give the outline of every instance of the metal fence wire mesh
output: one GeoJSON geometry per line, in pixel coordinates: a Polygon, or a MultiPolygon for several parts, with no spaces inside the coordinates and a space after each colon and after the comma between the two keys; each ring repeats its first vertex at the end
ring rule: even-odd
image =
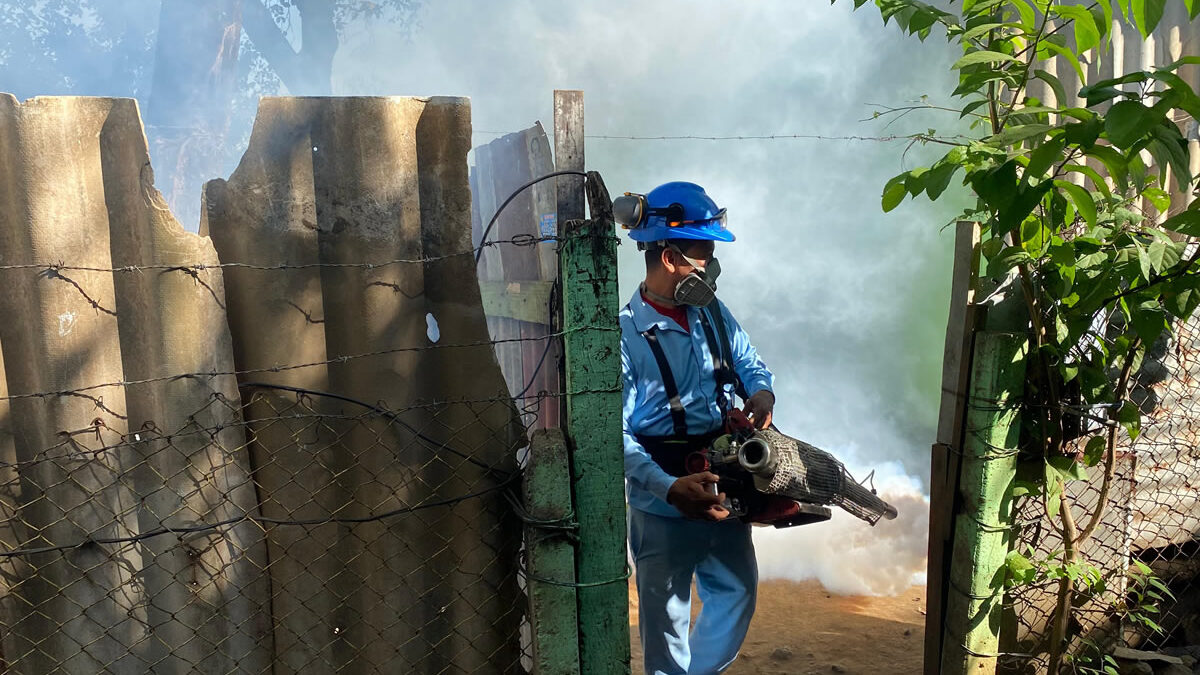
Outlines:
{"type": "MultiPolygon", "coordinates": [[[[512,399],[422,403],[399,411],[320,392],[250,383],[242,387],[245,404],[217,392],[179,428],[165,430],[149,420],[133,433],[118,434],[101,423],[59,434],[58,443],[3,463],[0,628],[6,673],[147,672],[423,672],[523,672],[521,631],[526,611],[519,574],[521,510],[512,490],[518,477],[516,450],[524,444],[524,429],[512,426],[512,399]],[[513,452],[483,452],[498,440],[513,452]]],[[[538,407],[557,398],[543,394],[522,411],[526,420],[536,420],[538,407]]]]}
{"type": "MultiPolygon", "coordinates": [[[[1068,634],[1079,665],[1089,655],[1118,646],[1200,656],[1200,503],[1200,320],[1195,317],[1177,325],[1151,347],[1132,379],[1129,396],[1143,414],[1141,432],[1134,441],[1122,432],[1117,438],[1113,476],[1099,525],[1080,550],[1081,557],[1097,567],[1103,581],[1096,592],[1079,594],[1068,634]]],[[[1012,671],[1045,672],[1045,656],[1058,585],[1057,580],[1047,579],[1038,583],[1017,585],[1006,596],[1008,623],[1002,628],[1002,668],[1012,671]]],[[[1064,548],[1057,524],[1046,519],[1040,498],[1018,499],[1015,506],[1016,549],[1044,557],[1064,548]]],[[[1078,514],[1092,514],[1100,501],[1104,464],[1087,469],[1088,479],[1068,482],[1067,491],[1078,514]]],[[[1105,410],[1093,410],[1090,415],[1099,420],[1107,415],[1105,410]]],[[[1094,421],[1084,439],[1100,430],[1094,421]]]]}

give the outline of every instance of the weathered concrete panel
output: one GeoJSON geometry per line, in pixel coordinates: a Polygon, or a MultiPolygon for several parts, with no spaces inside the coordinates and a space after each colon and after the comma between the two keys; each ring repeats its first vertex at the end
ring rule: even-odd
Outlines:
{"type": "Polygon", "coordinates": [[[263,99],[244,160],[229,180],[209,183],[203,232],[210,232],[223,262],[310,267],[265,270],[227,269],[227,297],[239,371],[313,362],[321,365],[254,374],[247,379],[339,395],[398,412],[386,416],[344,399],[263,389],[249,407],[255,438],[253,450],[264,515],[273,518],[367,518],[390,511],[420,510],[365,522],[273,527],[269,530],[277,667],[280,672],[471,672],[505,672],[516,669],[520,607],[515,568],[519,531],[499,493],[492,492],[448,506],[422,507],[489,489],[515,466],[514,451],[521,444],[517,418],[488,340],[471,250],[471,205],[466,163],[470,134],[468,102],[458,98],[279,99],[263,99]],[[282,420],[279,412],[299,409],[309,416],[282,420]]]}
{"type": "MultiPolygon", "coordinates": [[[[0,96],[0,202],[0,259],[6,265],[64,261],[94,268],[110,268],[99,137],[114,101],[102,99],[40,98],[21,104],[9,95],[0,96]]],[[[60,546],[94,537],[124,537],[137,532],[135,497],[120,478],[137,460],[122,452],[95,452],[126,432],[124,391],[116,388],[81,396],[13,400],[10,412],[17,460],[27,462],[50,455],[59,459],[28,464],[21,470],[22,494],[19,517],[29,528],[25,546],[60,546]],[[94,431],[63,437],[90,428],[94,431]]],[[[129,668],[134,645],[145,636],[145,599],[134,575],[145,563],[136,547],[95,546],[27,557],[35,576],[22,581],[22,597],[28,605],[5,644],[14,672],[93,671],[129,668]]],[[[84,271],[42,274],[27,270],[0,270],[0,284],[8,291],[0,296],[0,331],[9,395],[73,389],[123,379],[112,274],[84,271]]]]}
{"type": "MultiPolygon", "coordinates": [[[[0,284],[10,291],[0,298],[0,343],[3,349],[6,394],[15,397],[0,421],[10,433],[19,482],[3,481],[1,500],[9,500],[19,522],[1,538],[8,547],[72,546],[95,539],[135,537],[163,527],[190,527],[255,512],[233,377],[173,379],[178,374],[232,370],[220,269],[167,270],[169,266],[217,263],[210,243],[181,229],[153,186],[145,137],[133,99],[44,98],[21,103],[0,99],[0,261],[7,265],[66,265],[61,269],[0,269],[0,284]],[[26,394],[80,390],[77,394],[20,398],[26,394]],[[126,386],[95,386],[151,378],[158,381],[126,386]],[[123,266],[158,266],[135,272],[112,272],[123,266]]],[[[251,523],[217,529],[24,555],[3,567],[9,592],[0,606],[5,663],[12,672],[219,673],[266,668],[271,651],[268,632],[269,592],[260,573],[265,546],[251,523]]]]}
{"type": "MultiPolygon", "coordinates": [[[[164,267],[145,273],[120,273],[114,277],[124,376],[127,381],[157,380],[125,388],[130,428],[138,433],[131,448],[142,458],[128,476],[140,500],[139,521],[143,532],[163,526],[192,527],[257,512],[256,496],[250,475],[236,379],[231,375],[163,380],[182,373],[230,372],[233,368],[232,346],[224,309],[224,283],[215,250],[209,240],[185,231],[172,215],[154,184],[145,139],[135,103],[127,100],[115,103],[99,137],[113,267],[148,265],[164,267]]],[[[240,668],[251,672],[269,667],[270,619],[269,584],[264,574],[266,546],[259,525],[244,522],[225,529],[186,536],[149,538],[143,542],[148,558],[143,577],[151,639],[139,646],[139,655],[159,673],[226,673],[240,668]]]]}

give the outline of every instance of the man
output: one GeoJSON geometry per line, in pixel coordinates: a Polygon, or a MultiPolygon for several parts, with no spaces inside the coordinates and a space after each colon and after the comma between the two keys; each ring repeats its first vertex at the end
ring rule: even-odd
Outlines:
{"type": "Polygon", "coordinates": [[[769,426],[774,405],[773,376],[760,359],[744,331],[713,293],[720,268],[714,254],[716,242],[735,241],[725,225],[725,215],[699,185],[672,181],[644,195],[627,195],[614,202],[614,214],[646,256],[646,278],[620,315],[623,379],[624,453],[630,514],[630,546],[635,561],[640,625],[646,672],[658,675],[722,673],[733,661],[744,639],[755,607],[757,570],[749,524],[731,516],[717,490],[717,476],[709,472],[689,474],[685,467],[687,454],[705,447],[723,431],[725,418],[733,408],[735,391],[744,401],[744,411],[757,428],[769,426]],[[691,586],[694,578],[703,608],[689,632],[691,586]]]}

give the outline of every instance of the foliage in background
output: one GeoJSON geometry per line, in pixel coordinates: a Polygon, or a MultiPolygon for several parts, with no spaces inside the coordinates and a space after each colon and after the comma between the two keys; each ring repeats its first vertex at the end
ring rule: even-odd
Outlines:
{"type": "MultiPolygon", "coordinates": [[[[1083,4],[1035,0],[964,0],[953,13],[916,0],[874,0],[885,21],[924,41],[936,28],[962,47],[963,55],[955,64],[962,116],[972,119],[976,136],[935,139],[951,147],[937,163],[897,174],[883,189],[882,208],[890,212],[908,196],[938,199],[954,179],[963,181],[977,198],[960,218],[980,222],[988,275],[1019,285],[1026,304],[1031,341],[1026,372],[1030,373],[1022,411],[1023,461],[1013,495],[1039,498],[1062,535],[1064,549],[1037,561],[1015,550],[1008,558],[1009,584],[1058,581],[1057,604],[1044,648],[1053,673],[1066,664],[1085,669],[1064,652],[1077,595],[1101,591],[1105,580],[1087,558],[1087,544],[1100,522],[1113,478],[1117,436],[1138,437],[1142,412],[1129,398],[1131,380],[1150,346],[1200,305],[1200,281],[1195,266],[1200,250],[1191,245],[1200,234],[1200,202],[1171,204],[1171,189],[1186,195],[1193,189],[1187,145],[1179,123],[1200,118],[1200,98],[1177,71],[1200,63],[1200,57],[1188,57],[1148,72],[1133,72],[1105,81],[1087,82],[1085,63],[1110,58],[1113,20],[1149,35],[1164,16],[1168,0],[1098,0],[1083,4]],[[1086,467],[1103,466],[1098,506],[1089,512],[1072,503],[1064,486],[1070,481],[1087,479],[1086,467]],[[1084,105],[1072,106],[1073,97],[1045,65],[1051,59],[1071,65],[1084,85],[1077,93],[1084,105]],[[1054,101],[1043,101],[1028,95],[1033,81],[1044,82],[1054,101]]],[[[1134,570],[1130,586],[1139,606],[1119,608],[1128,617],[1148,621],[1162,588],[1134,570]]],[[[1190,18],[1200,15],[1200,0],[1181,0],[1190,18]]],[[[1106,664],[1098,660],[1091,668],[1103,673],[1106,664]]],[[[856,10],[868,0],[852,0],[856,10]]]]}

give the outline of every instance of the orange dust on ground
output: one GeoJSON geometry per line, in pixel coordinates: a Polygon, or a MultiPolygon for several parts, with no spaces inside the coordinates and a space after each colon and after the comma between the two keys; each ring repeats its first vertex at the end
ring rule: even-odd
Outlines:
{"type": "MultiPolygon", "coordinates": [[[[772,580],[760,582],[757,609],[741,654],[726,675],[801,675],[839,673],[855,675],[919,675],[921,670],[924,619],[925,587],[916,585],[898,595],[882,597],[840,596],[829,593],[816,581],[796,582],[772,580]]],[[[630,584],[631,631],[634,673],[642,673],[642,659],[637,630],[637,604],[635,588],[630,584]]],[[[693,591],[693,613],[698,612],[699,604],[693,591]]]]}

